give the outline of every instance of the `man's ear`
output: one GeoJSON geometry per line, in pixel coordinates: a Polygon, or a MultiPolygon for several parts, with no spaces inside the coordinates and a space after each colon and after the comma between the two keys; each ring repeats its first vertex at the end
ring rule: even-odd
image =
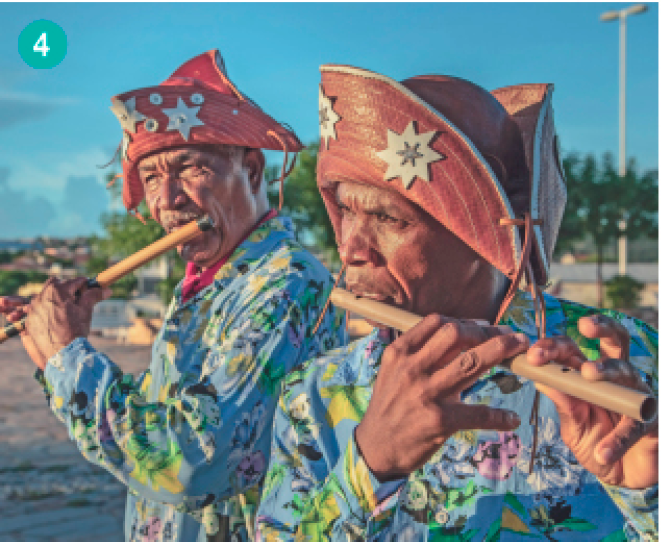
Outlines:
{"type": "Polygon", "coordinates": [[[243,167],[247,169],[249,176],[249,180],[251,187],[251,191],[255,194],[259,193],[263,179],[263,175],[265,167],[265,157],[261,149],[247,148],[244,153],[243,162],[243,167]]]}

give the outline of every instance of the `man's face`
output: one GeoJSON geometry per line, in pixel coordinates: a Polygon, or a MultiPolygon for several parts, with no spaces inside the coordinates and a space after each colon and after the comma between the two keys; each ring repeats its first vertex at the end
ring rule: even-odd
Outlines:
{"type": "Polygon", "coordinates": [[[225,148],[213,149],[189,146],[163,151],[147,156],[139,162],[138,169],[148,207],[152,216],[169,233],[194,219],[208,214],[216,226],[187,244],[178,247],[179,253],[184,260],[193,262],[202,268],[208,267],[225,255],[235,246],[260,217],[255,195],[258,191],[261,180],[261,169],[253,153],[260,151],[225,148]]]}
{"type": "Polygon", "coordinates": [[[346,281],[349,290],[364,297],[388,303],[423,316],[434,312],[458,318],[488,318],[485,313],[487,304],[496,302],[502,290],[502,281],[498,280],[492,267],[453,234],[419,207],[394,191],[352,182],[340,182],[337,188],[336,199],[342,216],[340,245],[339,250],[342,261],[347,264],[346,281]]]}

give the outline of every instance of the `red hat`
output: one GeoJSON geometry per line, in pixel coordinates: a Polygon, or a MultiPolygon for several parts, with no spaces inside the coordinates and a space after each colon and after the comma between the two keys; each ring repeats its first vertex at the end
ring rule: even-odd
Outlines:
{"type": "Polygon", "coordinates": [[[238,91],[227,76],[223,60],[218,50],[211,50],[186,62],[160,85],[135,90],[113,97],[111,109],[118,118],[124,131],[121,153],[124,179],[123,192],[123,202],[128,210],[135,209],[144,197],[143,187],[137,172],[137,164],[145,156],[156,151],[188,144],[222,144],[290,152],[300,151],[303,146],[293,131],[283,126],[265,113],[253,102],[238,91]]]}
{"type": "MultiPolygon", "coordinates": [[[[334,203],[333,192],[337,181],[355,181],[393,190],[418,205],[509,278],[514,278],[522,260],[522,247],[515,210],[521,211],[520,201],[511,200],[494,170],[503,178],[511,176],[514,163],[518,175],[523,177],[524,211],[530,213],[531,191],[539,193],[546,179],[534,152],[547,147],[548,135],[554,136],[552,122],[543,124],[550,114],[550,85],[537,85],[529,95],[513,90],[521,87],[511,87],[493,95],[467,81],[439,76],[425,76],[400,83],[380,74],[349,66],[323,65],[320,92],[320,118],[321,140],[317,171],[318,183],[337,237],[341,239],[339,210],[334,203]],[[477,143],[490,118],[495,118],[502,133],[512,134],[511,140],[504,144],[497,137],[478,148],[477,143]],[[460,119],[454,105],[459,106],[472,121],[463,125],[466,133],[456,126],[460,119]],[[443,94],[447,87],[455,92],[455,100],[445,101],[443,94]],[[430,101],[446,104],[444,113],[430,105],[430,101]],[[536,172],[537,189],[533,185],[528,170],[536,172]],[[498,97],[506,98],[509,108],[499,104],[498,97]],[[488,155],[484,148],[490,146],[497,150],[488,155]],[[543,138],[541,132],[544,126],[548,133],[543,138]],[[429,95],[428,101],[421,95],[429,95]]],[[[548,259],[552,250],[566,196],[561,176],[560,182],[553,185],[555,215],[551,226],[534,232],[533,247],[536,282],[543,284],[547,281],[548,259]],[[545,241],[540,233],[553,233],[545,241]]],[[[556,171],[556,165],[547,160],[541,167],[556,171]]],[[[539,205],[534,206],[534,219],[539,223],[539,205]]]]}

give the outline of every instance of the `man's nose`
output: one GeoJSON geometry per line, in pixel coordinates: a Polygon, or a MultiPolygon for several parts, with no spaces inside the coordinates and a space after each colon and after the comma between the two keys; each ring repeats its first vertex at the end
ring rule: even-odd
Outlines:
{"type": "Polygon", "coordinates": [[[160,206],[163,209],[178,209],[187,203],[187,197],[180,184],[173,176],[169,176],[167,180],[161,185],[160,206]]]}
{"type": "Polygon", "coordinates": [[[342,233],[342,243],[338,248],[339,253],[343,263],[355,266],[370,264],[374,266],[379,265],[381,259],[372,234],[368,225],[359,221],[355,221],[345,228],[343,224],[343,230],[349,230],[342,233]]]}

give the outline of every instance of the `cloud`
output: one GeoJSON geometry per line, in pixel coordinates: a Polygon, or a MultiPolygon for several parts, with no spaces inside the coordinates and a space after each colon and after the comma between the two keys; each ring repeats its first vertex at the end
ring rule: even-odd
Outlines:
{"type": "Polygon", "coordinates": [[[63,236],[87,235],[100,230],[100,217],[103,212],[108,210],[110,199],[108,192],[96,176],[72,176],[67,179],[63,194],[63,201],[58,207],[58,215],[51,223],[52,235],[63,236]]]}
{"type": "Polygon", "coordinates": [[[46,97],[31,93],[23,92],[0,91],[0,130],[9,128],[17,124],[30,121],[39,120],[47,116],[60,107],[73,104],[77,101],[70,98],[58,98],[46,97]]]}
{"type": "Polygon", "coordinates": [[[42,235],[47,235],[47,229],[50,222],[56,215],[56,211],[52,203],[42,196],[30,197],[23,191],[12,189],[8,183],[10,172],[9,168],[0,167],[0,238],[5,239],[42,235]]]}

